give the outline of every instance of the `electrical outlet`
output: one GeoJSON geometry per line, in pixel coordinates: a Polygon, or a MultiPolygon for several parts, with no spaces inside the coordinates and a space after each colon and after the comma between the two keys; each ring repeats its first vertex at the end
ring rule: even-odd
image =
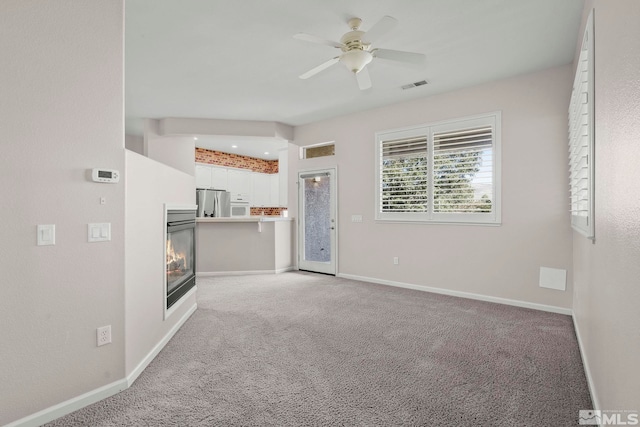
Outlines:
{"type": "Polygon", "coordinates": [[[97,346],[100,346],[105,345],[111,343],[111,325],[107,325],[99,328],[97,328],[97,346]]]}
{"type": "Polygon", "coordinates": [[[398,265],[399,263],[399,257],[393,257],[393,263],[394,265],[398,265]]]}

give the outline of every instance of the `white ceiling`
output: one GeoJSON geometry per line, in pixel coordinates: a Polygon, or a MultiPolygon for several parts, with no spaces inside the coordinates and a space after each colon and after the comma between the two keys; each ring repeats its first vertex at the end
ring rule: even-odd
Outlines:
{"type": "Polygon", "coordinates": [[[126,133],[140,136],[143,118],[179,117],[274,121],[296,126],[336,116],[570,63],[573,59],[584,0],[195,0],[126,0],[125,67],[126,133]],[[375,59],[369,66],[373,89],[360,92],[353,75],[340,63],[307,80],[300,80],[298,76],[338,54],[340,50],[294,39],[293,34],[304,32],[337,41],[349,29],[346,23],[349,18],[360,17],[363,21],[361,29],[366,31],[384,15],[396,17],[400,25],[376,43],[375,47],[424,53],[428,59],[420,66],[375,59]],[[424,79],[430,84],[406,90],[399,87],[424,79]]]}

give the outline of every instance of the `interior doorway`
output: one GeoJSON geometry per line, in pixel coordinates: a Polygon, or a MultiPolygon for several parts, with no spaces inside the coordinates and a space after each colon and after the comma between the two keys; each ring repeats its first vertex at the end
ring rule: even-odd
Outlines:
{"type": "Polygon", "coordinates": [[[337,186],[336,169],[324,169],[320,170],[299,172],[298,179],[299,199],[299,222],[298,269],[303,270],[334,275],[336,271],[337,250],[337,203],[336,190],[337,186]]]}

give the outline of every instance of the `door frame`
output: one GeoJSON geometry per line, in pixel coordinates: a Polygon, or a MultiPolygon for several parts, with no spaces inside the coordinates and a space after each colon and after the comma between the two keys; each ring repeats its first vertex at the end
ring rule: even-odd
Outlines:
{"type": "Polygon", "coordinates": [[[329,166],[331,167],[299,170],[297,174],[298,198],[298,215],[297,266],[299,269],[338,276],[338,239],[339,233],[338,210],[338,170],[337,166],[329,166]],[[330,185],[331,198],[330,205],[333,205],[331,215],[334,221],[333,235],[331,237],[331,244],[332,242],[331,252],[333,271],[315,271],[311,269],[301,268],[301,263],[308,261],[303,261],[304,249],[304,192],[304,188],[301,184],[303,179],[302,176],[316,173],[328,173],[331,178],[330,185]]]}

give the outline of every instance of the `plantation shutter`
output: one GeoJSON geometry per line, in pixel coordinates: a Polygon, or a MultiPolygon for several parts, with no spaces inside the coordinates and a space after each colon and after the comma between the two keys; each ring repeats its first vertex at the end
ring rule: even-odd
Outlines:
{"type": "Polygon", "coordinates": [[[494,200],[493,169],[494,162],[493,147],[494,136],[492,126],[482,126],[476,128],[434,133],[433,138],[433,212],[451,214],[488,213],[492,212],[494,200]]]}
{"type": "Polygon", "coordinates": [[[380,212],[426,212],[428,208],[428,178],[427,139],[425,135],[416,137],[391,140],[380,142],[380,194],[380,212]]]}
{"type": "Polygon", "coordinates": [[[587,23],[582,46],[578,62],[569,109],[569,173],[571,224],[574,229],[589,238],[594,238],[593,209],[593,163],[594,159],[593,136],[593,75],[592,52],[593,47],[592,30],[592,17],[590,16],[587,23]]]}
{"type": "Polygon", "coordinates": [[[482,224],[499,225],[501,221],[500,210],[500,142],[501,112],[487,114],[444,121],[407,128],[383,131],[376,134],[376,220],[385,221],[437,223],[482,224]]]}

